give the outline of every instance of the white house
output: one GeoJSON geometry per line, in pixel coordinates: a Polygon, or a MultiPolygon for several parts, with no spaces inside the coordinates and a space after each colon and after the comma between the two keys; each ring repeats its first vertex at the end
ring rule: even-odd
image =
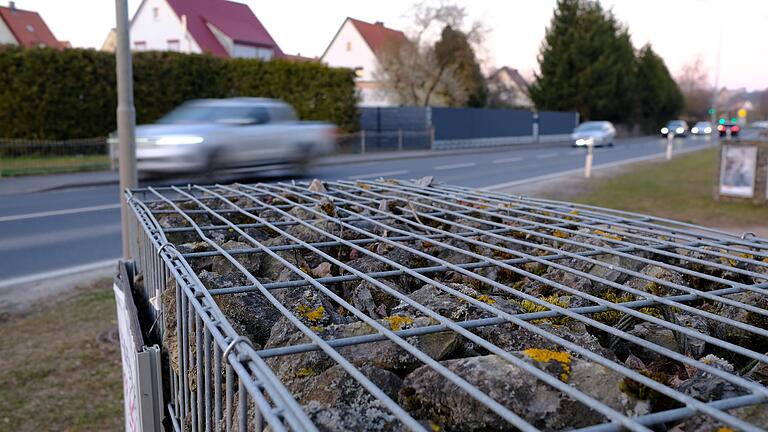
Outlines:
{"type": "MultiPolygon", "coordinates": [[[[130,24],[130,37],[133,51],[157,50],[190,53],[208,53],[220,57],[235,57],[258,58],[267,60],[278,57],[283,57],[283,52],[248,6],[244,4],[225,0],[143,0],[130,24]]],[[[105,44],[106,50],[113,47],[109,36],[105,44]]]]}
{"type": "Polygon", "coordinates": [[[360,106],[392,106],[398,103],[396,99],[383,93],[381,89],[381,83],[377,81],[374,72],[378,65],[378,57],[388,45],[403,42],[406,38],[403,32],[385,27],[380,21],[373,24],[347,17],[343,23],[321,57],[321,62],[333,67],[342,67],[354,69],[356,74],[356,83],[360,96],[360,106]]]}
{"type": "Polygon", "coordinates": [[[0,6],[0,45],[4,44],[17,45],[29,48],[38,47],[45,47],[63,49],[68,47],[68,43],[57,40],[43,19],[37,12],[24,10],[17,8],[14,1],[10,1],[7,7],[0,6]]]}
{"type": "Polygon", "coordinates": [[[491,95],[491,104],[501,106],[531,109],[533,105],[528,92],[528,84],[517,69],[504,66],[492,73],[487,80],[487,84],[491,95]]]}

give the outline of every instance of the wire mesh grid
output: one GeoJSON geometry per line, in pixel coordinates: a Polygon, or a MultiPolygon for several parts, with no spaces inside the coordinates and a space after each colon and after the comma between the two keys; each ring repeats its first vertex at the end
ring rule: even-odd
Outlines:
{"type": "Polygon", "coordinates": [[[768,240],[747,233],[739,237],[711,229],[660,218],[581,205],[453,187],[428,180],[410,181],[377,180],[146,188],[127,192],[135,220],[134,250],[146,303],[154,306],[152,336],[161,341],[168,358],[168,417],[176,430],[439,430],[743,430],[768,428],[768,240]]]}

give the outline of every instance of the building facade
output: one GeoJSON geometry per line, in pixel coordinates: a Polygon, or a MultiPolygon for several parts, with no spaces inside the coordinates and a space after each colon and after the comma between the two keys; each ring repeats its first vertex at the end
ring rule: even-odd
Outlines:
{"type": "Polygon", "coordinates": [[[321,62],[332,67],[341,67],[355,70],[355,78],[359,96],[359,105],[364,106],[398,106],[397,98],[385,92],[377,74],[379,63],[378,58],[390,44],[396,44],[404,41],[406,37],[403,32],[385,27],[383,23],[379,22],[373,24],[347,17],[321,57],[321,62]]]}

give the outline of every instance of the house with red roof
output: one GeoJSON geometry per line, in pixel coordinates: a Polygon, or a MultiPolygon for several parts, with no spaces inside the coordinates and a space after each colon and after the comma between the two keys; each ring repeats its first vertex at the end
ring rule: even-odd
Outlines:
{"type": "Polygon", "coordinates": [[[379,57],[388,48],[405,41],[407,36],[401,31],[392,29],[384,26],[382,22],[370,23],[347,17],[343,23],[321,57],[321,62],[333,67],[343,67],[355,70],[357,87],[359,93],[361,106],[391,106],[399,104],[394,96],[386,94],[376,76],[375,72],[379,64],[379,57]]]}
{"type": "Polygon", "coordinates": [[[61,49],[67,48],[69,43],[58,41],[55,37],[42,18],[37,12],[18,9],[12,0],[7,7],[0,6],[0,44],[6,44],[22,46],[27,48],[38,47],[47,47],[61,49]]]}
{"type": "Polygon", "coordinates": [[[253,12],[246,4],[225,0],[143,0],[131,22],[130,29],[131,44],[134,51],[144,51],[153,50],[189,53],[208,53],[218,57],[229,58],[239,57],[265,59],[281,58],[285,55],[253,12]]]}

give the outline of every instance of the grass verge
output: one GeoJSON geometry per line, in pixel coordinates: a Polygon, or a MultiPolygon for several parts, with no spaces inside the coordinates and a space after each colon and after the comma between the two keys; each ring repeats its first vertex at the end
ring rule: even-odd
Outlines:
{"type": "Polygon", "coordinates": [[[545,193],[549,197],[617,209],[642,213],[710,226],[726,228],[736,228],[765,226],[768,219],[768,207],[749,203],[729,202],[721,202],[713,200],[713,190],[716,177],[718,149],[710,149],[674,158],[670,161],[635,164],[617,175],[583,181],[578,193],[565,195],[559,192],[545,193]]]}
{"type": "Polygon", "coordinates": [[[116,330],[115,306],[110,280],[106,279],[77,290],[66,298],[40,306],[24,315],[0,315],[0,430],[17,431],[71,431],[118,430],[122,428],[122,382],[120,353],[116,330]]]}
{"type": "Polygon", "coordinates": [[[15,157],[11,158],[7,157],[0,157],[0,176],[4,177],[28,175],[38,175],[73,172],[88,171],[105,170],[110,168],[109,155],[75,155],[73,156],[35,156],[15,157]]]}

